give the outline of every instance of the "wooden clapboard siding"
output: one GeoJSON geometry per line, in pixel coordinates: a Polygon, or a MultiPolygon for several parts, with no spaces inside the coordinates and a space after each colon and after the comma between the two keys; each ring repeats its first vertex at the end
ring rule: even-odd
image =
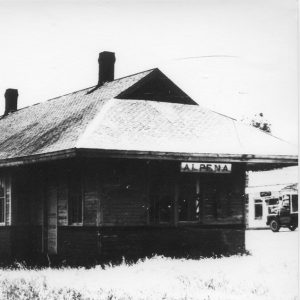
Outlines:
{"type": "Polygon", "coordinates": [[[105,257],[115,256],[122,257],[122,256],[129,257],[151,256],[155,254],[161,255],[182,257],[198,257],[206,255],[244,252],[245,243],[244,228],[214,228],[206,229],[199,227],[184,226],[176,227],[139,227],[106,227],[101,230],[101,254],[105,257]]]}
{"type": "Polygon", "coordinates": [[[245,249],[245,233],[244,228],[240,225],[221,227],[214,227],[206,228],[200,225],[194,226],[165,227],[155,226],[117,226],[113,226],[95,227],[94,226],[80,227],[61,226],[58,230],[58,243],[60,251],[59,253],[60,257],[68,262],[72,261],[78,263],[99,259],[102,260],[126,257],[129,258],[136,258],[155,255],[155,254],[176,257],[191,257],[198,258],[202,256],[209,256],[213,254],[231,254],[242,253],[245,249]]]}
{"type": "Polygon", "coordinates": [[[56,254],[57,252],[57,208],[58,188],[57,183],[53,176],[48,177],[48,178],[46,190],[46,194],[47,216],[47,252],[50,254],[56,254]]]}
{"type": "MultiPolygon", "coordinates": [[[[175,199],[176,181],[178,176],[187,176],[187,174],[179,174],[179,163],[164,161],[148,162],[140,160],[100,160],[94,162],[88,160],[80,164],[82,171],[82,191],[84,207],[83,212],[83,226],[112,225],[144,225],[149,223],[149,209],[152,201],[159,201],[163,194],[175,199]]],[[[243,215],[244,171],[244,166],[234,164],[232,174],[221,175],[217,174],[205,175],[200,175],[200,194],[202,195],[201,222],[210,224],[217,223],[241,223],[243,215]]],[[[72,165],[68,164],[68,169],[64,164],[57,165],[55,172],[51,173],[57,178],[57,194],[58,226],[68,226],[68,197],[69,189],[67,177],[72,175],[72,165]],[[70,172],[64,172],[66,168],[70,172]]],[[[33,198],[36,216],[40,216],[40,220],[35,224],[41,224],[42,220],[40,196],[35,195],[42,192],[37,189],[33,198]]],[[[19,190],[28,201],[29,197],[25,195],[27,190],[23,187],[19,190]]]]}
{"type": "Polygon", "coordinates": [[[19,168],[21,169],[16,169],[14,175],[15,177],[13,189],[14,189],[14,197],[13,201],[15,202],[14,206],[15,212],[15,225],[29,225],[31,221],[31,211],[32,201],[36,192],[35,188],[31,185],[33,184],[35,175],[31,173],[29,168],[19,168]]]}
{"type": "Polygon", "coordinates": [[[246,168],[244,165],[240,164],[235,166],[235,172],[233,175],[233,192],[231,204],[232,217],[238,221],[243,221],[241,222],[245,223],[244,212],[245,193],[246,175],[246,168]]]}
{"type": "Polygon", "coordinates": [[[42,225],[41,216],[42,202],[41,202],[43,182],[39,172],[34,168],[28,168],[18,168],[11,170],[10,188],[11,202],[10,206],[11,210],[11,225],[42,225]]]}
{"type": "Polygon", "coordinates": [[[100,207],[100,203],[98,188],[98,182],[97,169],[91,168],[92,167],[87,167],[82,174],[82,185],[83,191],[82,191],[84,207],[83,210],[83,226],[94,226],[99,225],[99,214],[98,214],[100,207]]]}
{"type": "Polygon", "coordinates": [[[0,258],[6,257],[11,255],[11,228],[6,226],[0,226],[0,258]]]}
{"type": "Polygon", "coordinates": [[[84,219],[83,224],[86,226],[96,226],[97,224],[97,219],[98,201],[99,201],[98,197],[98,193],[95,191],[85,191],[84,194],[84,219]]]}
{"type": "Polygon", "coordinates": [[[69,183],[71,176],[76,173],[80,172],[81,176],[81,189],[79,189],[81,196],[83,200],[83,226],[94,226],[98,224],[99,198],[98,188],[97,184],[97,175],[96,170],[87,166],[80,166],[82,167],[76,166],[68,166],[67,171],[63,170],[59,170],[57,171],[59,175],[57,176],[58,184],[58,226],[66,226],[69,224],[68,215],[68,204],[70,192],[70,188],[72,188],[69,183]]]}
{"type": "MultiPolygon", "coordinates": [[[[159,201],[165,194],[175,199],[175,186],[176,178],[179,174],[179,167],[178,163],[170,162],[151,162],[150,166],[146,163],[142,161],[136,161],[127,160],[122,161],[99,161],[100,178],[96,180],[97,174],[90,171],[89,176],[85,177],[85,189],[84,224],[92,226],[96,224],[99,201],[101,202],[100,214],[102,214],[102,225],[144,225],[149,223],[149,206],[151,209],[151,202],[159,201]],[[100,190],[99,194],[96,189],[100,190]]],[[[205,224],[218,224],[243,223],[243,202],[245,182],[244,171],[244,167],[241,163],[233,166],[232,174],[219,175],[221,174],[200,175],[200,192],[202,196],[202,217],[201,221],[205,224]]],[[[180,174],[180,176],[186,176],[186,174],[180,174]]]]}
{"type": "Polygon", "coordinates": [[[63,171],[58,175],[58,180],[57,187],[58,191],[57,192],[57,212],[58,216],[57,218],[58,226],[64,226],[68,225],[68,193],[69,195],[68,188],[68,183],[67,172],[63,171]]]}
{"type": "Polygon", "coordinates": [[[43,211],[44,189],[44,180],[43,176],[44,175],[39,172],[35,173],[31,171],[31,176],[32,180],[31,183],[33,186],[31,190],[32,191],[28,198],[29,199],[31,200],[31,225],[38,226],[42,226],[44,220],[43,211]]]}
{"type": "Polygon", "coordinates": [[[44,250],[48,253],[69,256],[84,256],[142,255],[155,253],[172,255],[173,248],[175,254],[194,253],[202,254],[223,251],[242,249],[244,245],[244,205],[245,169],[243,164],[233,164],[232,174],[180,174],[180,162],[168,161],[152,161],[128,159],[81,159],[40,165],[39,167],[28,167],[18,168],[12,171],[11,192],[11,224],[15,225],[11,232],[0,229],[0,242],[4,241],[2,248],[7,252],[14,248],[16,253],[20,253],[26,248],[32,252],[44,250]],[[200,221],[194,224],[177,222],[175,201],[178,197],[182,182],[195,193],[199,190],[202,200],[200,221]],[[70,191],[69,178],[80,170],[81,177],[81,194],[83,198],[83,224],[71,227],[68,220],[68,200],[70,191]],[[160,201],[163,196],[169,196],[172,200],[171,219],[163,226],[150,216],[152,203],[160,201]]]}
{"type": "Polygon", "coordinates": [[[5,202],[6,207],[5,212],[5,224],[7,225],[11,225],[11,176],[9,172],[5,179],[6,183],[5,194],[6,204],[5,202]]]}
{"type": "Polygon", "coordinates": [[[150,224],[156,224],[164,222],[168,219],[170,219],[166,222],[170,224],[175,222],[176,215],[174,209],[175,205],[177,179],[179,170],[179,163],[161,161],[157,162],[156,161],[152,161],[148,163],[149,172],[148,178],[149,182],[149,202],[150,224]],[[163,200],[171,201],[170,206],[168,212],[166,212],[164,217],[162,217],[161,213],[158,213],[163,200]]]}
{"type": "Polygon", "coordinates": [[[148,211],[147,184],[147,166],[146,162],[142,161],[123,160],[118,162],[111,161],[111,162],[102,164],[101,172],[99,175],[100,196],[102,215],[102,224],[105,225],[122,225],[143,225],[147,223],[148,217],[148,211]]]}
{"type": "Polygon", "coordinates": [[[106,192],[104,199],[103,208],[103,224],[117,224],[121,225],[146,224],[147,220],[147,207],[146,198],[136,192],[110,189],[110,190],[106,192]]]}
{"type": "Polygon", "coordinates": [[[74,258],[79,261],[82,260],[99,257],[100,253],[99,235],[99,227],[85,226],[84,227],[78,226],[60,226],[58,229],[58,241],[59,255],[65,258],[74,258]]]}
{"type": "Polygon", "coordinates": [[[222,223],[227,224],[244,223],[244,216],[245,170],[243,164],[237,164],[233,166],[232,173],[230,174],[218,176],[217,174],[206,176],[205,184],[202,185],[203,201],[204,201],[203,208],[203,224],[215,224],[222,223]]]}

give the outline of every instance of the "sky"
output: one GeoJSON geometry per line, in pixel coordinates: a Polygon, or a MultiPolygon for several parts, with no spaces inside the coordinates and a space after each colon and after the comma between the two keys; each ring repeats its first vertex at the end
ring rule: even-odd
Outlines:
{"type": "Polygon", "coordinates": [[[296,0],[175,0],[145,1],[141,0],[97,1],[31,1],[0,1],[0,92],[3,96],[0,100],[0,116],[4,111],[4,93],[7,88],[16,88],[19,92],[18,108],[24,107],[97,84],[98,68],[98,54],[102,51],[111,51],[116,53],[115,78],[121,77],[156,67],[163,72],[198,103],[213,110],[240,120],[262,112],[271,125],[273,134],[297,145],[298,135],[298,9],[296,0]]]}

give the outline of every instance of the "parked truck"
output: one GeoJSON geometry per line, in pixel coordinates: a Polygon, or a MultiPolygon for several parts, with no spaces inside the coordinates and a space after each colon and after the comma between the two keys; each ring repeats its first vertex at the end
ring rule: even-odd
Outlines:
{"type": "Polygon", "coordinates": [[[274,232],[278,232],[281,227],[286,227],[293,231],[298,227],[298,190],[287,189],[281,191],[279,199],[278,204],[269,208],[266,224],[270,226],[270,229],[274,232]]]}

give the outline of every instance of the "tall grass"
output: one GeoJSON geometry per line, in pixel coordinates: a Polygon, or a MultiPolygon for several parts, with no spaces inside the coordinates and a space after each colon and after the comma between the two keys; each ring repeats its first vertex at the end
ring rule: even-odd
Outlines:
{"type": "MultiPolygon", "coordinates": [[[[20,266],[18,270],[8,269],[0,270],[0,299],[40,299],[44,300],[61,299],[121,299],[125,300],[134,299],[181,299],[214,300],[218,299],[243,300],[269,299],[276,300],[296,300],[298,291],[298,260],[297,249],[292,248],[297,245],[296,232],[286,249],[273,249],[266,247],[264,252],[262,242],[257,248],[253,255],[203,259],[198,260],[176,259],[157,256],[149,259],[142,260],[130,265],[125,262],[117,266],[94,267],[90,269],[78,268],[72,268],[29,270],[20,266]]],[[[275,243],[270,242],[271,247],[278,243],[274,238],[280,238],[279,234],[270,236],[275,243]]],[[[266,233],[257,232],[253,235],[266,235],[266,233]]]]}

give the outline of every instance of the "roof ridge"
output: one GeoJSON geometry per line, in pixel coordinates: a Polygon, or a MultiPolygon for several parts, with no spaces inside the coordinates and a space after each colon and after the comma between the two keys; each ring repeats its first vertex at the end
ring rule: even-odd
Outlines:
{"type": "MultiPolygon", "coordinates": [[[[75,91],[68,93],[52,98],[39,102],[37,102],[33,104],[26,106],[20,108],[15,111],[10,113],[10,114],[8,115],[13,114],[25,109],[38,105],[54,100],[65,96],[73,94],[86,90],[93,88],[94,86],[86,88],[85,88],[75,91]]],[[[4,117],[5,117],[4,115],[0,115],[0,120],[4,117]]]]}
{"type": "Polygon", "coordinates": [[[290,146],[297,147],[296,145],[279,137],[272,134],[273,133],[267,132],[265,131],[255,127],[249,124],[243,123],[242,121],[236,120],[234,121],[238,123],[241,125],[251,129],[252,130],[256,130],[261,133],[270,136],[290,145],[290,146]]]}
{"type": "MultiPolygon", "coordinates": [[[[29,106],[23,108],[26,108],[37,104],[44,103],[44,102],[53,100],[69,95],[86,90],[96,88],[97,86],[98,85],[94,85],[87,88],[85,88],[75,91],[68,93],[52,98],[48,99],[43,102],[39,102],[29,106]]],[[[148,70],[147,70],[136,73],[129,75],[123,77],[117,78],[110,82],[112,82],[117,81],[125,78],[134,76],[139,74],[144,73],[157,69],[159,68],[153,68],[148,70]]],[[[100,85],[99,87],[101,87],[100,85]]]]}
{"type": "Polygon", "coordinates": [[[85,139],[85,138],[95,127],[98,124],[102,117],[111,105],[113,105],[114,100],[118,100],[114,98],[110,98],[101,106],[100,107],[94,115],[94,116],[89,122],[85,128],[78,137],[75,146],[75,148],[81,148],[81,144],[85,139]]]}
{"type": "MultiPolygon", "coordinates": [[[[95,86],[92,86],[78,90],[61,95],[53,98],[47,99],[43,101],[34,103],[30,105],[20,108],[17,110],[11,113],[12,114],[17,113],[18,111],[32,107],[36,105],[39,105],[47,102],[50,101],[66,96],[77,93],[82,91],[89,90],[95,90],[97,89],[97,85],[93,85],[95,86]]],[[[110,82],[112,82],[124,79],[125,78],[127,78],[140,74],[156,70],[160,70],[157,68],[153,68],[151,69],[150,69],[139,72],[125,76],[118,78],[117,78],[110,82]]],[[[4,115],[0,115],[0,120],[5,117],[4,115]]],[[[101,87],[100,85],[99,87],[101,87]]]]}
{"type": "Polygon", "coordinates": [[[160,70],[157,68],[153,68],[146,70],[142,71],[129,75],[114,79],[113,81],[115,81],[119,80],[133,76],[144,73],[156,70],[160,70]]]}
{"type": "Polygon", "coordinates": [[[296,146],[295,145],[279,137],[272,134],[272,133],[261,130],[259,128],[255,128],[255,127],[250,125],[250,124],[243,123],[242,121],[236,119],[225,114],[220,113],[210,109],[202,106],[203,105],[199,105],[203,108],[209,110],[214,113],[219,115],[230,119],[234,122],[235,122],[244,126],[255,130],[259,130],[259,132],[266,134],[275,138],[292,146],[296,146]]]}
{"type": "MultiPolygon", "coordinates": [[[[68,93],[52,98],[48,99],[44,101],[45,102],[54,100],[65,96],[73,94],[86,90],[91,89],[95,87],[96,87],[96,85],[94,86],[90,86],[92,87],[85,88],[75,91],[68,93]]],[[[39,104],[44,102],[39,102],[40,103],[36,103],[39,104]]]]}

